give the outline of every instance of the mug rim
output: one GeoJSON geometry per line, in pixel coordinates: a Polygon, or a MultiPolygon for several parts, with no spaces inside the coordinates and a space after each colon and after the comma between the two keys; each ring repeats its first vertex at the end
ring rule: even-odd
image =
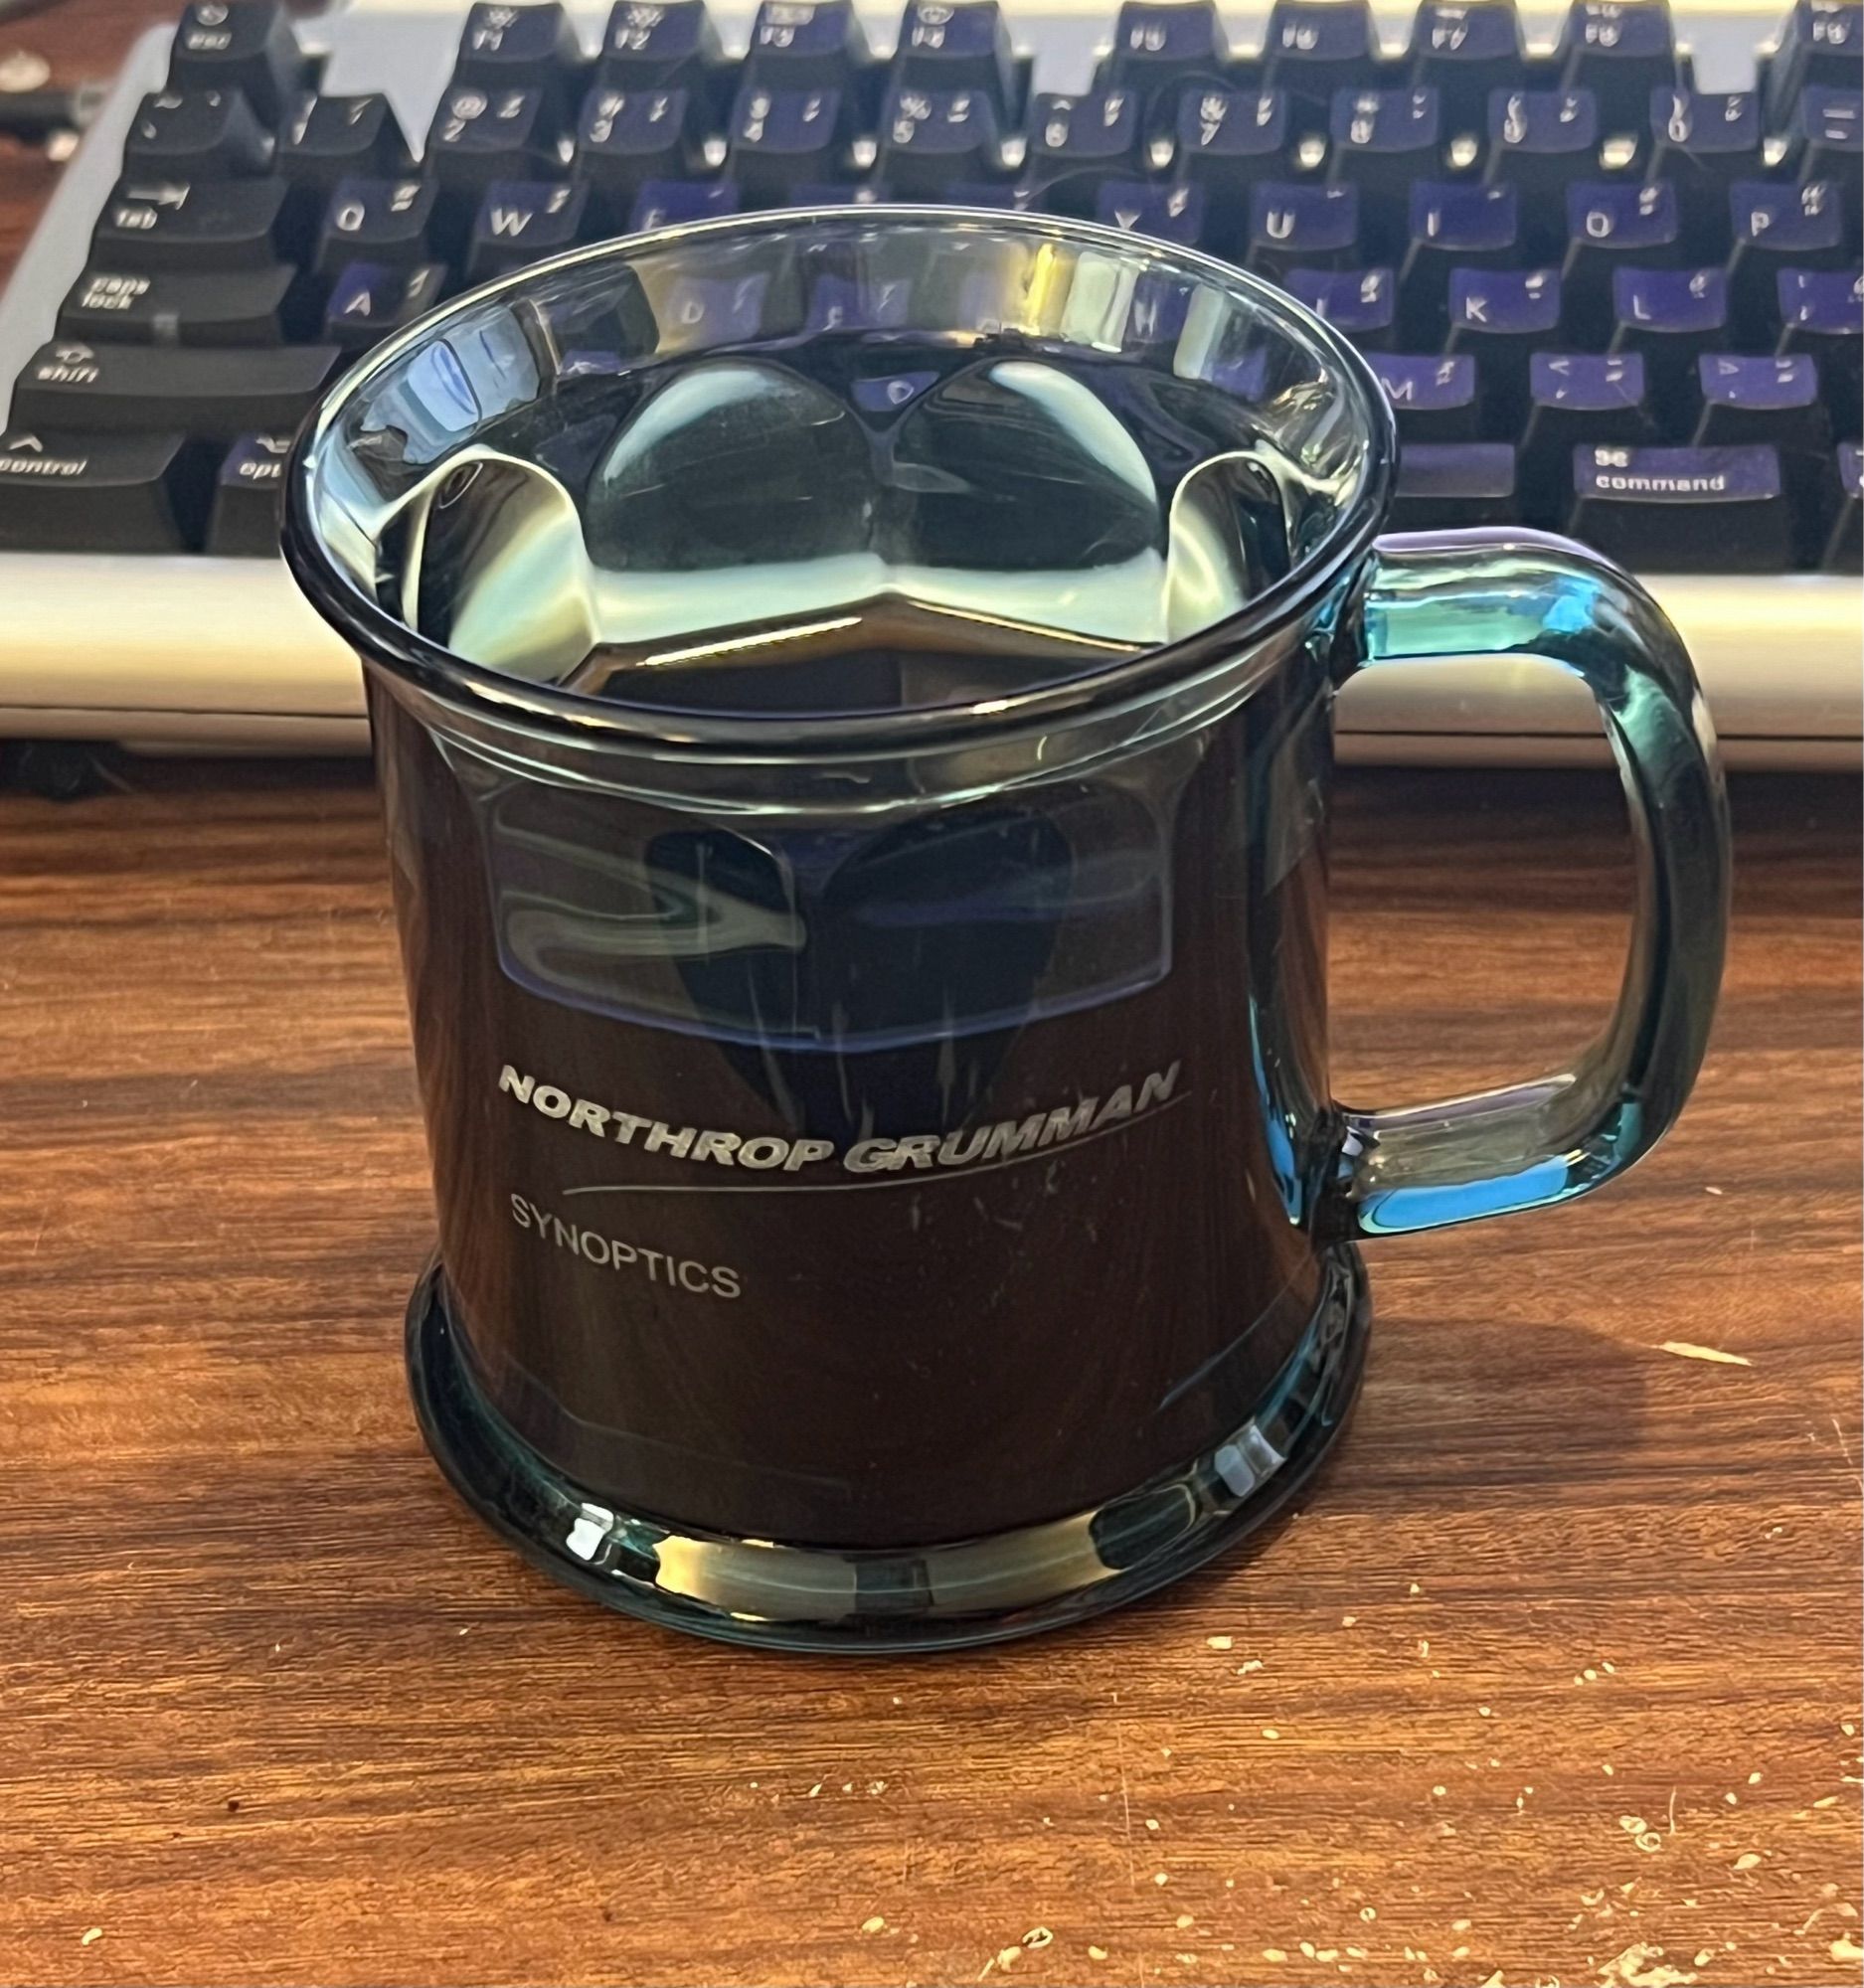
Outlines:
{"type": "Polygon", "coordinates": [[[529,726],[584,744],[678,751],[682,755],[796,759],[945,746],[1142,706],[1251,651],[1295,621],[1368,552],[1387,515],[1397,456],[1396,417],[1366,359],[1336,328],[1270,280],[1207,253],[1094,222],[1014,210],[891,203],[763,210],[612,237],[542,259],[451,298],[377,346],[322,393],[299,426],[285,469],[280,549],[297,587],[361,658],[443,703],[504,727],[529,726]],[[1020,235],[1116,251],[1124,258],[1215,285],[1246,301],[1290,341],[1317,349],[1360,405],[1367,455],[1354,497],[1319,546],[1233,613],[1101,670],[1001,697],[928,708],[848,714],[716,714],[589,697],[478,665],[407,625],[359,587],[329,553],[314,521],[313,483],[319,446],[353,399],[399,359],[468,313],[576,268],[611,258],[624,266],[646,251],[721,237],[749,238],[782,229],[900,222],[1020,235]]]}

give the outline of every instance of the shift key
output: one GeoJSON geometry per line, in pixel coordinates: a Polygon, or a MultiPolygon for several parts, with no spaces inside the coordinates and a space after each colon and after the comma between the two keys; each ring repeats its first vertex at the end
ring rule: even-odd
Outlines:
{"type": "Polygon", "coordinates": [[[222,348],[110,344],[56,339],[39,348],[20,376],[13,393],[12,417],[16,424],[77,432],[144,432],[180,430],[198,439],[230,442],[246,433],[293,428],[339,360],[335,346],[222,348]]]}
{"type": "Polygon", "coordinates": [[[93,231],[90,264],[99,268],[130,271],[249,269],[272,262],[287,246],[280,240],[287,188],[282,178],[171,181],[154,176],[119,180],[93,231]]]}

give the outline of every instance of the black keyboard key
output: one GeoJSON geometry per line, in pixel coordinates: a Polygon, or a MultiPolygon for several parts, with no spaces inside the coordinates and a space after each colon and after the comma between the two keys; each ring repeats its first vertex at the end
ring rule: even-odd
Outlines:
{"type": "Polygon", "coordinates": [[[1466,354],[1444,356],[1394,355],[1381,353],[1371,357],[1372,368],[1393,407],[1401,438],[1406,442],[1445,442],[1475,439],[1478,419],[1478,381],[1475,361],[1466,354]]]}
{"type": "Polygon", "coordinates": [[[1720,269],[1654,269],[1634,266],[1617,268],[1612,275],[1613,328],[1609,349],[1614,354],[1638,353],[1644,358],[1652,405],[1669,432],[1686,432],[1699,355],[1727,348],[1730,336],[1727,278],[1720,269]]]}
{"type": "Polygon", "coordinates": [[[1145,104],[1166,108],[1165,127],[1170,128],[1185,85],[1206,86],[1224,82],[1230,57],[1227,37],[1213,0],[1122,0],[1113,32],[1112,46],[1101,76],[1103,84],[1137,91],[1145,104]]]}
{"type": "Polygon", "coordinates": [[[26,427],[82,431],[158,433],[176,430],[204,439],[229,441],[252,429],[294,428],[340,357],[334,347],[325,345],[236,349],[161,347],[55,340],[38,349],[14,386],[13,420],[26,427]]]}
{"type": "Polygon", "coordinates": [[[1245,187],[1267,167],[1271,168],[1288,149],[1290,126],[1285,92],[1213,88],[1184,92],[1179,97],[1174,140],[1175,171],[1180,179],[1206,187],[1214,198],[1229,206],[1240,202],[1245,187]]]}
{"type": "Polygon", "coordinates": [[[1375,351],[1389,346],[1395,337],[1397,286],[1393,268],[1385,266],[1340,270],[1290,269],[1282,280],[1289,293],[1363,351],[1375,351]]]}
{"type": "Polygon", "coordinates": [[[556,0],[526,0],[526,4],[488,4],[488,0],[479,0],[469,8],[457,45],[452,80],[455,84],[472,84],[491,94],[523,87],[559,93],[584,66],[580,44],[566,11],[556,0]]]}
{"type": "Polygon", "coordinates": [[[1107,182],[1099,189],[1095,218],[1103,225],[1192,248],[1200,247],[1206,222],[1206,201],[1202,190],[1194,186],[1136,182],[1107,182]]]}
{"type": "Polygon", "coordinates": [[[576,246],[586,233],[584,221],[591,190],[585,185],[545,182],[496,182],[487,189],[473,223],[465,266],[467,283],[486,281],[546,256],[576,246]]]}
{"type": "Polygon", "coordinates": [[[340,271],[332,286],[324,314],[322,334],[325,340],[351,354],[367,349],[395,330],[399,330],[438,302],[443,294],[449,273],[445,264],[430,262],[411,266],[355,261],[340,271]]]}
{"type": "Polygon", "coordinates": [[[174,90],[239,89],[261,122],[274,123],[301,77],[302,63],[286,10],[279,0],[196,0],[182,14],[171,48],[167,82],[174,90]]]}
{"type": "Polygon", "coordinates": [[[1805,86],[1857,87],[1860,60],[1864,55],[1864,11],[1857,0],[1796,0],[1785,18],[1778,49],[1767,69],[1766,106],[1769,130],[1786,131],[1805,86]]]}
{"type": "Polygon", "coordinates": [[[1864,91],[1854,86],[1808,85],[1800,98],[1788,137],[1788,162],[1799,178],[1807,180],[1833,179],[1855,188],[1858,182],[1860,158],[1864,158],[1864,91]]]}
{"type": "MultiPolygon", "coordinates": [[[[1537,90],[1516,88],[1493,90],[1488,101],[1486,178],[1514,184],[1529,196],[1563,187],[1568,180],[1583,175],[1598,151],[1601,133],[1596,96],[1588,89],[1537,90]]],[[[1557,207],[1547,235],[1558,233],[1557,207]]]]}
{"type": "Polygon", "coordinates": [[[1000,174],[1002,163],[997,116],[988,94],[966,88],[936,91],[897,85],[889,92],[878,127],[876,171],[881,182],[900,198],[913,198],[940,193],[954,183],[990,179],[1000,174]]]}
{"type": "Polygon", "coordinates": [[[1728,262],[1735,319],[1744,339],[1759,346],[1771,346],[1779,319],[1779,274],[1784,267],[1829,268],[1843,266],[1843,191],[1836,182],[1823,181],[1794,186],[1744,180],[1730,190],[1733,247],[1728,262]]]}
{"type": "Polygon", "coordinates": [[[1519,522],[1516,451],[1510,443],[1406,443],[1401,447],[1391,525],[1397,531],[1424,531],[1493,526],[1519,522]]]}
{"type": "Polygon", "coordinates": [[[1394,254],[1402,248],[1412,181],[1429,178],[1439,164],[1443,142],[1440,96],[1434,87],[1423,85],[1398,90],[1336,91],[1330,110],[1328,177],[1335,184],[1351,184],[1359,189],[1362,221],[1369,245],[1394,254]]]}
{"type": "Polygon", "coordinates": [[[1701,410],[1692,438],[1698,445],[1733,445],[1772,441],[1784,455],[1828,449],[1831,423],[1823,400],[1817,361],[1807,354],[1761,356],[1705,353],[1698,361],[1698,388],[1701,410]]]}
{"type": "Polygon", "coordinates": [[[204,550],[212,557],[271,557],[278,554],[283,474],[292,438],[289,432],[246,434],[237,439],[218,466],[204,550]]]}
{"type": "Polygon", "coordinates": [[[494,180],[541,178],[558,164],[554,108],[546,89],[527,87],[488,91],[472,84],[450,84],[442,95],[426,136],[424,168],[447,192],[477,194],[494,180]]]}
{"type": "Polygon", "coordinates": [[[109,435],[57,433],[18,423],[0,434],[0,551],[173,553],[198,545],[206,494],[203,459],[180,432],[109,435]]]}
{"type": "Polygon", "coordinates": [[[1265,83],[1288,91],[1300,130],[1323,131],[1334,90],[1375,86],[1382,54],[1369,0],[1273,0],[1262,53],[1265,83]]]}
{"type": "Polygon", "coordinates": [[[1057,211],[1085,216],[1093,212],[1100,185],[1108,178],[1132,178],[1143,170],[1143,136],[1138,95],[1130,90],[1114,89],[1076,95],[1037,93],[1029,112],[1025,179],[1044,194],[1043,204],[1057,211]]]}
{"type": "Polygon", "coordinates": [[[1514,0],[1423,0],[1414,19],[1409,52],[1410,80],[1439,89],[1446,129],[1457,132],[1478,131],[1483,124],[1489,92],[1517,81],[1526,64],[1521,28],[1514,0]]]}
{"type": "Polygon", "coordinates": [[[692,92],[683,85],[622,90],[597,83],[588,93],[581,112],[576,136],[575,177],[593,190],[609,222],[619,224],[642,186],[650,180],[683,178],[700,163],[698,114],[692,92]]]}
{"type": "Polygon", "coordinates": [[[717,31],[702,0],[619,0],[608,16],[597,60],[596,83],[602,87],[624,91],[686,88],[707,98],[726,62],[717,31]]]}
{"type": "Polygon", "coordinates": [[[297,273],[287,265],[263,265],[249,270],[138,272],[92,269],[80,278],[61,305],[57,328],[61,338],[110,342],[225,346],[276,345],[292,330],[290,303],[297,273]]]}
{"type": "Polygon", "coordinates": [[[1764,138],[1758,93],[1706,93],[1666,86],[1651,90],[1648,109],[1649,176],[1675,184],[1682,216],[1694,252],[1704,259],[1719,251],[1728,211],[1728,188],[1737,180],[1756,177],[1764,168],[1764,138]]]}
{"type": "Polygon", "coordinates": [[[839,89],[854,99],[862,74],[873,61],[865,30],[851,0],[762,0],[754,23],[744,72],[747,79],[770,90],[809,92],[839,89]]]}
{"type": "Polygon", "coordinates": [[[432,181],[406,178],[397,180],[345,179],[333,191],[320,226],[313,266],[319,274],[332,277],[353,260],[409,266],[430,259],[430,233],[438,191],[432,181]]]}
{"type": "Polygon", "coordinates": [[[991,103],[1001,131],[1011,128],[1020,105],[1021,87],[1009,30],[996,0],[910,0],[904,15],[892,67],[893,83],[928,91],[969,90],[982,93],[991,103]]]}
{"type": "Polygon", "coordinates": [[[1527,416],[1522,441],[1522,474],[1529,512],[1537,523],[1558,524],[1570,506],[1573,450],[1583,442],[1639,445],[1657,440],[1656,424],[1647,398],[1642,356],[1540,352],[1530,356],[1527,416]]]}
{"type": "Polygon", "coordinates": [[[328,194],[343,178],[397,178],[412,169],[407,141],[388,97],[380,93],[329,95],[305,92],[296,97],[278,129],[276,168],[291,184],[328,194]]]}
{"type": "Polygon", "coordinates": [[[1791,268],[1780,271],[1778,279],[1780,328],[1778,350],[1782,354],[1807,353],[1816,358],[1833,423],[1842,433],[1860,426],[1860,353],[1864,348],[1864,275],[1857,270],[1808,270],[1791,268]]]}
{"type": "Polygon", "coordinates": [[[1528,361],[1532,353],[1558,345],[1562,303],[1559,273],[1546,269],[1523,271],[1456,268],[1449,273],[1447,349],[1476,357],[1482,381],[1485,424],[1490,434],[1519,434],[1525,410],[1528,361]]]}
{"type": "Polygon", "coordinates": [[[728,134],[727,171],[732,180],[753,198],[782,199],[790,188],[805,182],[834,182],[845,159],[847,131],[843,93],[835,88],[812,87],[775,89],[756,83],[746,85],[735,106],[728,134]]]}
{"type": "Polygon", "coordinates": [[[1326,186],[1295,182],[1262,181],[1251,188],[1247,252],[1249,268],[1274,276],[1294,267],[1345,268],[1359,262],[1358,193],[1352,186],[1326,186]]]}
{"type": "Polygon", "coordinates": [[[1577,182],[1567,189],[1568,242],[1562,269],[1566,331],[1582,345],[1604,345],[1612,326],[1612,275],[1617,266],[1665,266],[1679,259],[1681,245],[1680,212],[1674,189],[1667,183],[1577,182]]]}
{"type": "Polygon", "coordinates": [[[638,193],[628,219],[627,231],[632,233],[729,216],[738,213],[743,205],[741,190],[729,182],[674,180],[646,182],[638,193]]]}
{"type": "Polygon", "coordinates": [[[284,225],[286,184],[278,178],[199,181],[130,177],[118,182],[93,231],[90,261],[94,266],[134,271],[240,269],[270,261],[291,248],[284,225]]]}
{"type": "Polygon", "coordinates": [[[1787,570],[1793,555],[1792,521],[1777,450],[1767,445],[1717,448],[1598,446],[1576,448],[1574,466],[1575,501],[1565,528],[1622,565],[1644,572],[1768,573],[1787,570]]]}
{"type": "Polygon", "coordinates": [[[1675,43],[1667,0],[1572,0],[1554,56],[1564,88],[1590,88],[1598,101],[1603,129],[1610,134],[1642,133],[1651,89],[1678,82],[1675,43]]]}
{"type": "Polygon", "coordinates": [[[1819,564],[1825,572],[1856,575],[1864,572],[1864,502],[1860,484],[1861,460],[1864,454],[1857,442],[1840,443],[1825,482],[1818,516],[1823,542],[1819,564]]]}
{"type": "Polygon", "coordinates": [[[143,96],[133,118],[122,150],[125,175],[170,175],[187,180],[261,176],[269,170],[274,143],[241,93],[234,89],[168,90],[143,96]]]}

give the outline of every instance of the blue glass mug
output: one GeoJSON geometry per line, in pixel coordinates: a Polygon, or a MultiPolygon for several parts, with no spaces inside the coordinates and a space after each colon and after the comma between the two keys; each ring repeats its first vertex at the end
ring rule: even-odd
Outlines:
{"type": "Polygon", "coordinates": [[[425,1437],[464,1498],[533,1560],[602,1602],[746,1643],[870,1647],[979,1642],[1082,1616],[1169,1580],[1261,1522],[1300,1486],[1339,1431],[1363,1369],[1368,1313],[1362,1241],[1571,1200],[1621,1173],[1675,1120],[1702,1058],[1723,962],[1728,878],[1726,804],[1707,715],[1678,637],[1636,582],[1581,547],[1524,530],[1383,538],[1397,447],[1385,398],[1353,349],[1274,287],[1197,253],[1062,219],[907,209],[777,213],[629,238],[553,260],[457,300],[379,348],[334,387],[301,435],[288,473],[285,552],[300,584],[365,662],[439,1220],[439,1250],[409,1311],[409,1368],[425,1437]],[[1336,1104],[1325,1052],[1325,829],[1333,695],[1354,672],[1479,654],[1539,657],[1592,688],[1624,780],[1640,880],[1629,966],[1611,1027],[1570,1070],[1504,1090],[1388,1110],[1336,1104]]]}

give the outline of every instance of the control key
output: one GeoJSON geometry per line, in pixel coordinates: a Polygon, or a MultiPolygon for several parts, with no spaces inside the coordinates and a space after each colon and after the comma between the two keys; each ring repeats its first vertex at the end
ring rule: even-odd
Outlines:
{"type": "Polygon", "coordinates": [[[206,505],[208,465],[180,432],[80,436],[20,423],[0,434],[0,548],[15,551],[178,552],[197,542],[206,505]]]}

